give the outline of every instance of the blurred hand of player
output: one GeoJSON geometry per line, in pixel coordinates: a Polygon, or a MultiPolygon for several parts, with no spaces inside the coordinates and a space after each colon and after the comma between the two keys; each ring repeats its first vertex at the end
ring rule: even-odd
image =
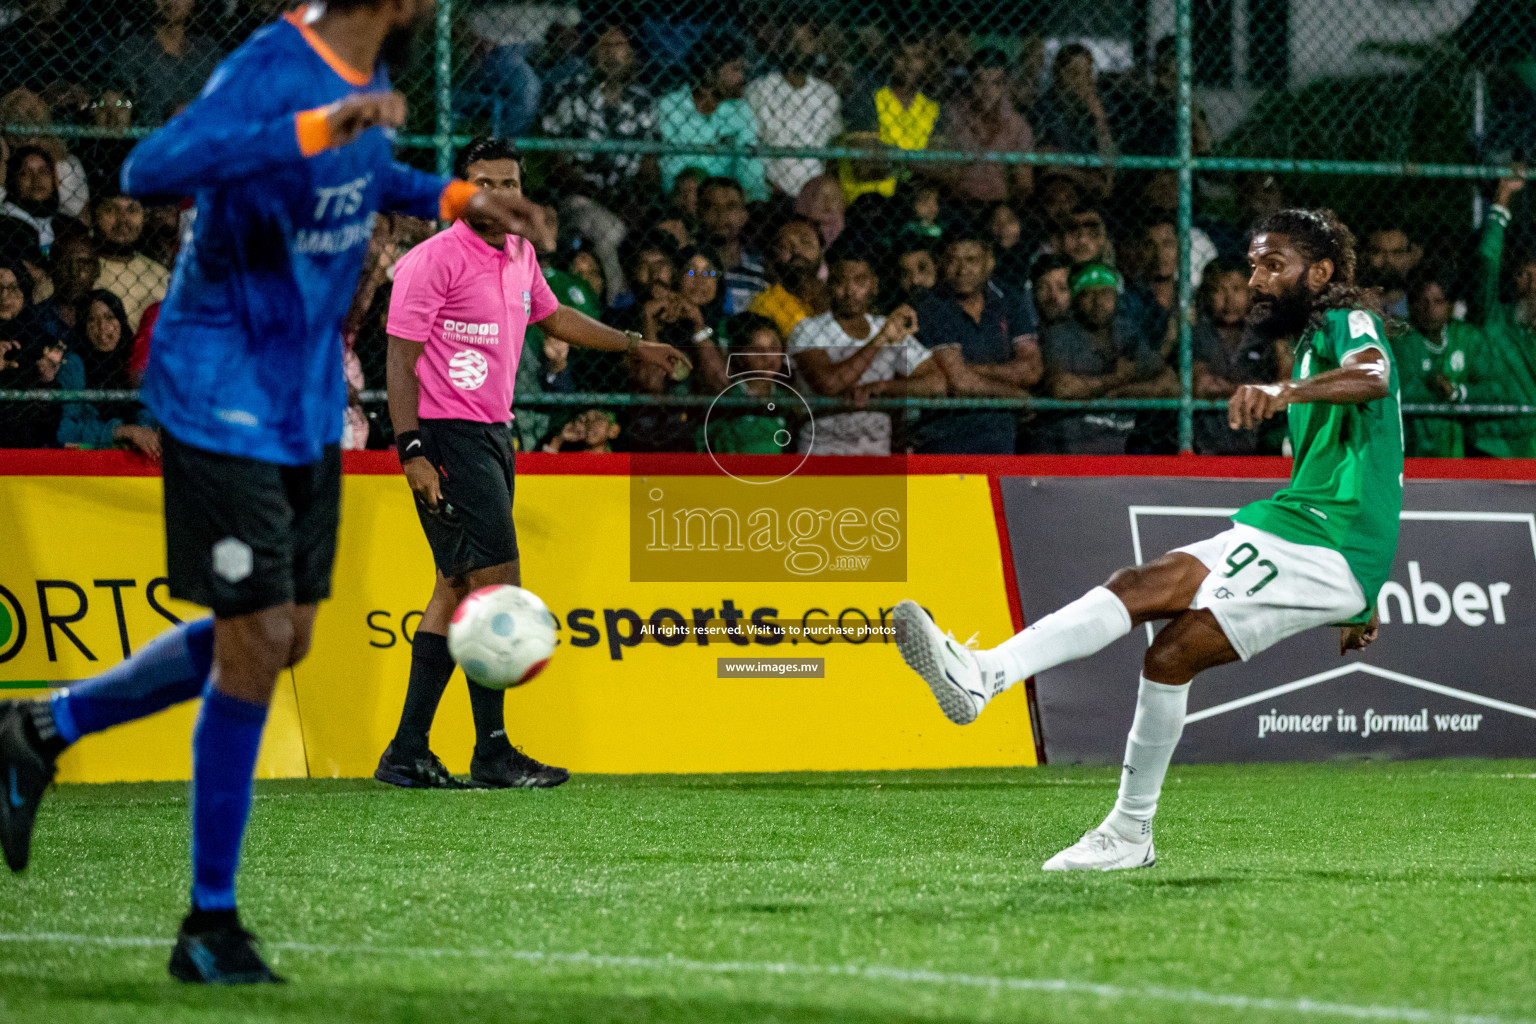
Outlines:
{"type": "Polygon", "coordinates": [[[1251,429],[1285,409],[1289,403],[1284,393],[1285,389],[1279,384],[1255,385],[1240,386],[1229,401],[1229,427],[1234,430],[1251,429]]]}
{"type": "Polygon", "coordinates": [[[397,128],[404,124],[407,110],[405,98],[399,92],[374,92],[353,95],[337,101],[325,108],[326,123],[334,147],[344,146],[354,141],[369,129],[379,126],[397,128]]]}
{"type": "Polygon", "coordinates": [[[682,380],[692,370],[692,363],[685,355],[670,345],[649,341],[641,341],[634,351],[634,357],[637,361],[655,364],[661,366],[673,380],[682,380]]]}
{"type": "Polygon", "coordinates": [[[1379,611],[1374,614],[1368,623],[1340,627],[1340,654],[1344,657],[1348,652],[1363,650],[1379,637],[1379,611]]]}
{"type": "Polygon", "coordinates": [[[545,372],[551,375],[561,373],[568,365],[569,343],[546,333],[543,350],[546,361],[545,366],[545,372]]]}
{"type": "Polygon", "coordinates": [[[474,194],[466,204],[465,213],[479,221],[486,222],[507,233],[532,240],[544,235],[548,229],[546,215],[543,208],[520,194],[507,191],[482,189],[474,194]]]}
{"type": "Polygon", "coordinates": [[[409,485],[416,498],[430,510],[436,511],[442,498],[440,482],[437,471],[425,457],[418,456],[403,463],[403,470],[409,485]]]}
{"type": "Polygon", "coordinates": [[[0,370],[16,368],[19,364],[15,360],[8,358],[8,353],[21,347],[21,343],[14,341],[0,341],[0,370]]]}

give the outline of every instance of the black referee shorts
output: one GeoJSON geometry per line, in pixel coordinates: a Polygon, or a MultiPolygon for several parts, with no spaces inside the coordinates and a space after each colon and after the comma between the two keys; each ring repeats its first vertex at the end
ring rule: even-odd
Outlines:
{"type": "Polygon", "coordinates": [[[313,604],[329,596],[339,520],[341,461],[338,445],[327,446],[318,462],[297,467],[212,452],[182,443],[167,433],[162,433],[162,465],[169,587],[172,596],[209,608],[220,618],[243,615],[292,602],[299,605],[313,604]]]}
{"type": "Polygon", "coordinates": [[[417,499],[417,511],[438,571],[450,578],[518,559],[518,548],[512,512],[514,493],[514,434],[510,423],[485,423],[451,418],[419,421],[424,457],[437,469],[442,497],[436,512],[417,499]]]}

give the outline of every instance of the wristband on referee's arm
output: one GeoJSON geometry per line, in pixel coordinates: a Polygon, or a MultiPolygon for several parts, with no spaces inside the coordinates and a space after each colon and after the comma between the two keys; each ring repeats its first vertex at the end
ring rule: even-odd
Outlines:
{"type": "Polygon", "coordinates": [[[420,430],[410,430],[397,433],[396,438],[397,452],[402,465],[415,457],[424,457],[424,448],[420,430]]]}

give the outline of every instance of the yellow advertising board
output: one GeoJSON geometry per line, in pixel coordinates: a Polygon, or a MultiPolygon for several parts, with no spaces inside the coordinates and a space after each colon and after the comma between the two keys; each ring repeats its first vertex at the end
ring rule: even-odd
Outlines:
{"type": "MultiPolygon", "coordinates": [[[[867,769],[1034,764],[1034,743],[1022,686],[1001,697],[976,724],[962,728],[948,722],[887,637],[866,635],[862,643],[786,637],[770,648],[738,634],[667,644],[635,639],[636,628],[667,608],[685,617],[763,616],[783,622],[881,623],[899,598],[916,598],[943,623],[963,623],[990,646],[1012,633],[989,481],[982,475],[915,475],[905,480],[905,580],[789,579],[754,582],[631,582],[631,479],[624,475],[524,474],[517,481],[517,520],[525,585],[544,598],[560,623],[561,643],[549,668],[534,683],[507,693],[509,737],[539,759],[584,772],[684,772],[867,769]],[[721,657],[825,658],[821,678],[719,678],[721,657]]],[[[199,614],[166,595],[157,477],[0,476],[0,605],[13,604],[11,632],[0,643],[0,686],[19,696],[87,677],[115,663],[176,618],[199,614]]],[[[409,668],[410,639],[432,586],[433,568],[408,491],[399,475],[358,475],[345,477],[341,533],[332,598],[321,607],[313,650],[280,689],[258,769],[264,776],[369,776],[396,725],[409,668]]],[[[185,778],[193,709],[187,706],[87,739],[69,752],[60,767],[65,782],[185,778]]],[[[473,736],[462,674],[451,684],[434,728],[432,745],[453,771],[466,772],[473,736]]],[[[859,486],[853,478],[820,477],[828,488],[859,486]]],[[[655,478],[662,488],[685,483],[655,478]]]]}

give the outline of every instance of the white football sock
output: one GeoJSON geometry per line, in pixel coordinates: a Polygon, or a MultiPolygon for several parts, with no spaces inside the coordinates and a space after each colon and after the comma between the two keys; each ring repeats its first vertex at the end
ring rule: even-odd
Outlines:
{"type": "Polygon", "coordinates": [[[1128,633],[1132,627],[1131,617],[1123,603],[1113,592],[1101,586],[1040,620],[995,648],[976,652],[976,660],[992,696],[1049,668],[1091,655],[1128,633]]]}
{"type": "Polygon", "coordinates": [[[1127,743],[1118,796],[1114,808],[1101,827],[1112,829],[1127,839],[1140,839],[1149,835],[1159,796],[1171,758],[1181,736],[1185,720],[1189,684],[1173,685],[1157,683],[1141,677],[1136,710],[1127,743]]]}

